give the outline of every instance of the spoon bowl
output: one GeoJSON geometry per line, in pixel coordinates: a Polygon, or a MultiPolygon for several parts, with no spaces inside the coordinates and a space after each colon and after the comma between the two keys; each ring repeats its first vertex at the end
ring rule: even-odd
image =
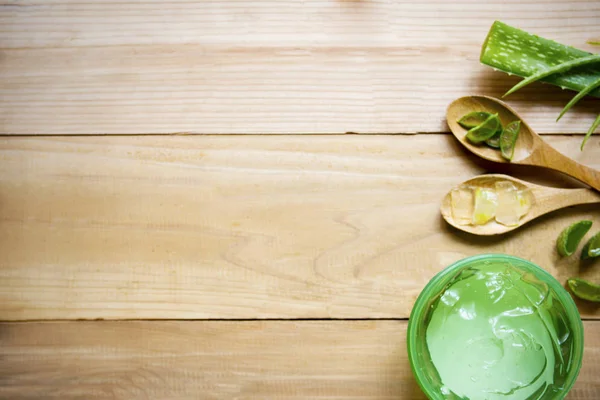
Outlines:
{"type": "Polygon", "coordinates": [[[559,209],[575,205],[600,203],[600,193],[590,189],[560,189],[543,186],[524,181],[507,175],[497,174],[490,174],[477,176],[468,180],[457,186],[466,185],[477,187],[494,188],[496,183],[500,181],[508,181],[512,183],[520,190],[530,189],[533,200],[531,208],[528,213],[521,218],[518,225],[512,226],[505,226],[493,220],[483,225],[461,225],[453,218],[451,199],[451,189],[442,200],[441,213],[444,219],[455,228],[473,234],[486,236],[503,234],[514,230],[543,215],[559,209]]]}
{"type": "Polygon", "coordinates": [[[482,158],[493,162],[523,165],[532,165],[550,169],[564,173],[600,191],[600,172],[582,165],[563,155],[549,145],[536,133],[531,128],[516,111],[500,100],[486,96],[466,96],[453,101],[447,109],[447,123],[452,133],[465,148],[482,158]],[[468,130],[462,127],[457,121],[465,115],[474,111],[485,111],[493,114],[497,113],[503,126],[515,121],[521,121],[521,126],[518,138],[515,144],[514,158],[510,161],[503,158],[500,151],[484,145],[473,144],[466,137],[468,130]]]}

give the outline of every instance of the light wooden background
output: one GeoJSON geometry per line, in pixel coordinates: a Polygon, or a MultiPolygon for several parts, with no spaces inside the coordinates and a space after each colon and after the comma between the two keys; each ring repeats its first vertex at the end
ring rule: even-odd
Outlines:
{"type": "MultiPolygon", "coordinates": [[[[0,127],[6,134],[136,134],[185,132],[198,133],[397,133],[446,131],[443,118],[446,105],[458,96],[475,93],[501,95],[516,81],[479,64],[479,50],[495,18],[535,33],[590,51],[595,49],[585,41],[598,37],[599,1],[532,0],[488,1],[401,0],[233,1],[114,1],[107,4],[99,0],[4,0],[0,17],[0,87],[2,91],[0,127]]],[[[584,132],[590,124],[598,103],[587,102],[579,107],[580,115],[569,113],[558,125],[553,121],[571,95],[538,84],[510,97],[539,132],[556,133],[584,132]]]]}
{"type": "MultiPolygon", "coordinates": [[[[439,215],[440,198],[454,185],[482,172],[502,172],[552,186],[573,187],[577,184],[559,175],[515,167],[497,167],[466,154],[447,132],[443,114],[450,100],[469,93],[500,95],[517,81],[478,64],[478,50],[494,18],[590,51],[586,40],[599,37],[600,5],[597,1],[423,1],[177,1],[173,2],[10,1],[0,4],[0,399],[424,399],[410,373],[405,346],[407,319],[414,301],[426,282],[443,267],[466,256],[489,252],[511,253],[542,265],[562,282],[575,275],[600,282],[598,263],[580,263],[576,256],[560,260],[553,243],[562,228],[582,218],[594,220],[593,232],[600,230],[598,207],[576,207],[546,216],[507,236],[481,239],[448,228],[439,215]]],[[[578,150],[582,137],[559,134],[585,132],[599,109],[600,101],[586,99],[557,124],[553,120],[572,94],[536,83],[508,100],[554,146],[582,163],[600,170],[600,136],[592,138],[583,153],[578,150]]],[[[569,399],[600,399],[600,308],[580,302],[586,337],[584,368],[569,399]]]]}

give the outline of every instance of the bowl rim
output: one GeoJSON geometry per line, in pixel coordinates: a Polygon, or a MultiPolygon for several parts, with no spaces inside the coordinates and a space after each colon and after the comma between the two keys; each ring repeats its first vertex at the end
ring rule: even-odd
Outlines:
{"type": "Polygon", "coordinates": [[[493,259],[505,261],[516,261],[524,265],[539,278],[548,284],[564,307],[575,337],[575,344],[573,352],[573,359],[579,361],[572,365],[572,371],[561,391],[556,399],[563,399],[572,388],[579,374],[582,363],[584,344],[584,336],[583,325],[579,311],[572,297],[554,276],[544,269],[532,262],[516,256],[498,253],[487,253],[467,257],[457,261],[446,267],[434,275],[421,291],[410,313],[407,330],[407,345],[408,357],[412,372],[419,386],[428,398],[434,400],[444,400],[443,395],[429,384],[428,375],[424,373],[424,369],[417,365],[417,357],[416,350],[417,338],[416,331],[418,323],[423,318],[426,306],[431,297],[430,291],[442,280],[462,268],[475,262],[493,259]]]}

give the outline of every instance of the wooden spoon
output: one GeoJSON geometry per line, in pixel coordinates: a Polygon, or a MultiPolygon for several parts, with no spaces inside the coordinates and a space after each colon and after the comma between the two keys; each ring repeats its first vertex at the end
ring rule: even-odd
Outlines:
{"type": "Polygon", "coordinates": [[[520,132],[515,147],[514,157],[510,164],[531,165],[547,168],[564,173],[583,182],[597,190],[600,190],[600,172],[582,165],[563,155],[549,145],[537,134],[532,130],[518,113],[503,102],[495,98],[484,96],[466,96],[456,100],[449,105],[447,112],[447,122],[453,134],[460,142],[464,146],[473,153],[489,161],[504,163],[510,162],[503,158],[500,151],[484,145],[474,145],[466,139],[467,130],[458,124],[458,120],[465,115],[474,111],[485,111],[498,114],[503,126],[515,120],[521,120],[520,132]]]}
{"type": "Polygon", "coordinates": [[[470,185],[476,187],[481,187],[494,188],[497,181],[510,181],[520,190],[529,189],[533,197],[533,203],[529,212],[520,219],[519,225],[515,226],[505,226],[495,221],[491,221],[483,225],[459,225],[454,219],[452,214],[451,199],[451,192],[448,192],[442,201],[441,212],[444,219],[451,225],[460,230],[478,235],[496,235],[505,233],[516,229],[530,221],[547,213],[573,205],[600,203],[600,193],[590,189],[561,189],[542,186],[517,179],[507,175],[495,174],[481,175],[465,181],[462,185],[470,185]]]}

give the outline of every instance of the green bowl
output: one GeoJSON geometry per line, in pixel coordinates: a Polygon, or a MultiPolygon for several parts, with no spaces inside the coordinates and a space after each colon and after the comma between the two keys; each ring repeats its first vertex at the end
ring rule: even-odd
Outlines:
{"type": "Polygon", "coordinates": [[[407,336],[408,355],[413,373],[423,392],[431,399],[452,399],[477,398],[471,391],[482,390],[480,398],[499,399],[563,399],[572,387],[579,373],[583,354],[583,327],[579,313],[571,296],[555,278],[537,265],[520,258],[499,254],[485,254],[464,259],[449,266],[434,276],[421,292],[410,315],[407,336]],[[496,313],[515,299],[525,299],[530,307],[519,307],[496,313]],[[493,282],[488,284],[490,276],[500,276],[501,291],[493,292],[493,282]],[[525,383],[511,377],[518,373],[534,376],[544,382],[523,378],[525,383]],[[518,388],[510,394],[503,392],[507,383],[518,388]],[[505,275],[492,275],[499,273],[493,268],[505,268],[510,265],[505,275]],[[532,394],[527,391],[534,390],[534,386],[523,388],[535,381],[537,391],[532,394]],[[474,318],[463,312],[472,306],[474,318]],[[497,382],[502,389],[495,389],[490,382],[497,382]],[[431,323],[430,344],[427,333],[431,323]],[[470,386],[466,376],[475,384],[470,386]],[[498,329],[498,320],[504,324],[498,329]]]}

